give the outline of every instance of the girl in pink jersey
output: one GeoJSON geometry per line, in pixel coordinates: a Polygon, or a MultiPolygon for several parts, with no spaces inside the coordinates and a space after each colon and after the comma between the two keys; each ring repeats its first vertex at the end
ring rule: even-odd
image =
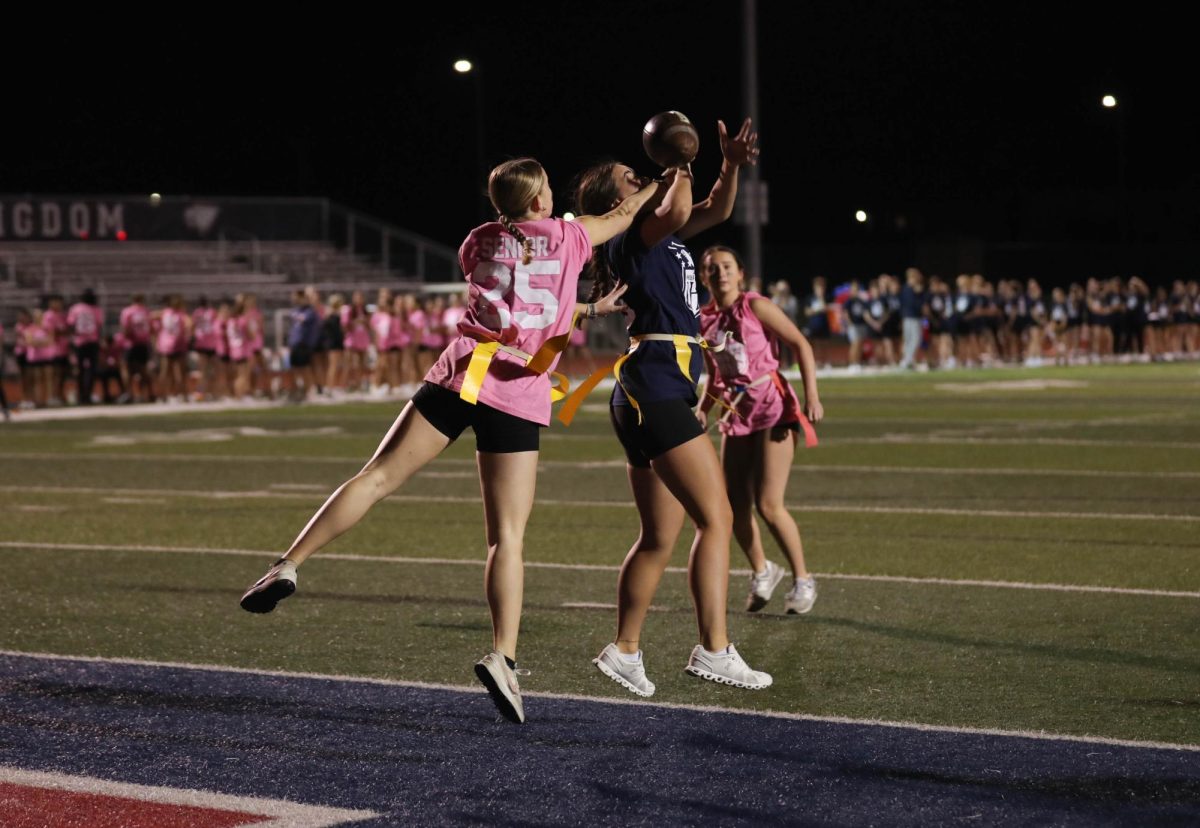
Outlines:
{"type": "Polygon", "coordinates": [[[46,312],[40,309],[34,309],[30,323],[25,325],[22,333],[27,361],[33,377],[32,388],[32,399],[35,406],[39,408],[46,406],[50,398],[53,378],[53,367],[56,351],[53,334],[46,326],[44,320],[46,312]]]}
{"type": "Polygon", "coordinates": [[[65,384],[70,371],[70,338],[63,298],[56,294],[47,297],[47,305],[43,315],[42,326],[52,339],[51,355],[48,362],[50,371],[48,404],[59,405],[66,400],[65,384]]]}
{"type": "Polygon", "coordinates": [[[268,369],[264,350],[265,340],[265,328],[262,312],[258,307],[256,294],[248,293],[243,296],[246,335],[249,347],[250,391],[258,397],[265,391],[269,392],[268,369]]]}
{"type": "Polygon", "coordinates": [[[348,390],[357,390],[365,378],[366,356],[370,344],[369,325],[369,317],[363,291],[354,291],[350,303],[342,308],[341,316],[344,341],[345,383],[348,390]]]}
{"type": "Polygon", "coordinates": [[[338,489],[317,512],[286,553],[241,599],[243,609],[265,613],[295,590],[295,566],[357,523],[374,503],[391,493],[471,426],[475,432],[488,550],[484,587],[493,619],[493,649],[476,666],[476,672],[505,718],[521,723],[524,714],[514,668],[523,590],[523,531],[533,504],[540,427],[549,424],[551,383],[548,375],[580,309],[592,316],[620,311],[620,287],[590,306],[575,303],[578,276],[593,247],[628,227],[638,208],[654,193],[654,185],[602,217],[582,217],[571,223],[551,218],[552,195],[544,169],[533,159],[516,159],[494,168],[489,179],[489,195],[500,217],[471,231],[460,250],[460,261],[469,285],[470,306],[459,327],[460,334],[445,348],[414,398],[407,404],[364,469],[338,489]]]}
{"type": "Polygon", "coordinates": [[[375,349],[375,364],[372,374],[372,388],[382,393],[391,382],[388,360],[388,355],[391,345],[391,330],[393,322],[391,313],[392,293],[390,288],[379,288],[375,309],[370,316],[370,336],[375,349]]]}
{"type": "Polygon", "coordinates": [[[98,306],[94,292],[90,288],[83,291],[79,301],[69,309],[66,318],[67,324],[72,333],[72,345],[74,349],[79,374],[78,393],[78,402],[82,405],[90,405],[97,372],[101,337],[104,318],[103,312],[98,306]]]}
{"type": "Polygon", "coordinates": [[[210,306],[207,297],[201,295],[191,316],[192,340],[192,348],[196,355],[199,375],[199,382],[196,391],[196,399],[211,399],[213,394],[214,376],[218,368],[216,357],[220,333],[217,327],[216,310],[210,306]]]}
{"type": "Polygon", "coordinates": [[[388,381],[394,391],[399,390],[411,396],[413,388],[404,386],[411,381],[406,374],[406,358],[407,351],[413,343],[413,337],[407,323],[407,295],[399,294],[392,298],[390,310],[391,319],[387,350],[387,361],[388,381]]]}
{"type": "Polygon", "coordinates": [[[428,320],[427,306],[429,299],[421,297],[414,297],[413,304],[408,313],[408,324],[414,339],[414,361],[416,376],[423,376],[433,364],[435,355],[429,351],[429,347],[424,342],[428,320]]]}
{"type": "Polygon", "coordinates": [[[248,398],[251,392],[252,374],[252,323],[246,312],[244,297],[239,297],[235,302],[225,326],[225,332],[229,358],[232,368],[232,392],[234,397],[239,399],[248,398]]]}
{"type": "Polygon", "coordinates": [[[122,310],[120,316],[120,331],[128,347],[125,357],[126,366],[129,377],[128,392],[130,401],[146,398],[152,403],[156,398],[149,368],[150,348],[153,333],[151,315],[144,303],[144,296],[139,293],[132,296],[131,303],[122,310]]]}
{"type": "Polygon", "coordinates": [[[815,583],[806,570],[800,535],[796,524],[783,502],[799,429],[804,426],[810,444],[816,444],[810,423],[820,422],[824,412],[817,392],[815,360],[809,342],[778,306],[759,294],[742,290],[745,275],[741,259],[731,247],[711,246],[702,256],[701,275],[714,298],[700,310],[701,334],[711,346],[705,353],[710,379],[708,391],[702,398],[699,416],[706,423],[708,412],[720,404],[721,457],[733,516],[733,532],[753,568],[746,610],[755,613],[764,607],[784,575],[784,569],[766,559],[754,512],[755,508],[788,558],[793,574],[793,587],[786,596],[785,611],[790,614],[809,612],[816,597],[815,583]],[[806,400],[802,406],[790,385],[779,373],[778,353],[781,342],[799,357],[806,400]]]}
{"type": "Polygon", "coordinates": [[[157,348],[160,355],[160,387],[165,397],[183,400],[186,395],[186,362],[189,343],[191,339],[191,321],[187,314],[182,297],[177,294],[169,297],[167,306],[156,314],[158,323],[157,348]]]}

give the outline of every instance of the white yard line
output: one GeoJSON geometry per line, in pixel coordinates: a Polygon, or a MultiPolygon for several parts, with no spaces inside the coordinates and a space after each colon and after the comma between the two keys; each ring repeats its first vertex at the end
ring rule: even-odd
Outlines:
{"type": "MultiPolygon", "coordinates": [[[[843,473],[901,474],[950,476],[1081,477],[1142,479],[1200,479],[1200,471],[1161,471],[1151,472],[1120,470],[978,467],[964,468],[942,467],[805,463],[803,453],[794,467],[800,471],[843,473]]],[[[368,458],[356,456],[234,455],[183,454],[32,452],[0,452],[0,460],[62,460],[77,463],[81,461],[129,462],[272,463],[331,465],[362,465],[368,458]]],[[[625,469],[627,463],[622,459],[591,461],[539,460],[539,469],[567,469],[574,470],[625,469]]],[[[437,458],[429,466],[463,466],[476,467],[476,460],[463,458],[437,458]]],[[[291,488],[295,489],[328,488],[323,484],[272,484],[272,488],[291,488]]],[[[434,472],[423,472],[429,477],[434,472]]]]}
{"type": "MultiPolygon", "coordinates": [[[[1200,515],[1134,513],[983,510],[898,506],[894,507],[831,503],[827,504],[785,504],[789,511],[804,513],[882,514],[1014,518],[1148,521],[1200,523],[1200,515]]],[[[0,486],[0,493],[69,494],[91,494],[132,497],[147,496],[189,497],[218,500],[243,499],[324,500],[327,495],[316,493],[262,490],[117,489],[102,487],[0,486]]],[[[393,494],[381,503],[437,503],[482,504],[482,497],[409,495],[393,494]]],[[[627,501],[564,500],[539,498],[537,502],[541,506],[577,508],[634,508],[634,503],[627,501]]]]}
{"type": "Polygon", "coordinates": [[[10,766],[0,766],[0,782],[29,787],[112,797],[142,802],[227,811],[269,817],[268,821],[255,821],[253,825],[265,828],[320,828],[369,819],[380,816],[377,812],[314,806],[280,800],[220,794],[207,791],[142,785],[53,772],[32,771],[10,766]]]}
{"type": "MultiPolygon", "coordinates": [[[[528,698],[556,699],[623,706],[637,706],[647,709],[666,709],[773,719],[902,729],[926,732],[1027,739],[1145,749],[1200,752],[1200,744],[1142,741],[1030,731],[948,726],[913,722],[802,714],[777,711],[757,711],[709,706],[644,701],[628,699],[525,691],[522,695],[528,698]]],[[[270,677],[359,683],[393,687],[460,692],[476,695],[483,692],[480,687],[301,672],[261,670],[218,665],[41,653],[0,650],[0,656],[40,660],[77,662],[193,670],[209,672],[270,677]]]]}
{"type": "MultiPolygon", "coordinates": [[[[1101,586],[966,579],[928,578],[901,576],[815,572],[813,576],[825,580],[842,580],[961,587],[999,588],[1040,591],[1113,594],[1158,597],[1200,599],[1200,591],[1183,591],[1101,586]]],[[[34,549],[52,551],[110,552],[123,551],[253,557],[268,561],[278,555],[278,550],[257,550],[211,547],[54,543],[18,541],[2,541],[0,549],[34,549]]],[[[393,564],[444,566],[483,566],[485,560],[430,557],[371,555],[321,552],[318,557],[322,560],[330,560],[393,564]]],[[[536,569],[616,573],[621,568],[617,565],[577,564],[540,561],[525,561],[525,568],[536,569]]],[[[610,608],[610,604],[563,603],[564,608],[610,608]]],[[[668,567],[666,571],[675,574],[686,574],[686,567],[668,567]]],[[[730,574],[739,577],[749,576],[750,570],[734,569],[730,574]]]]}

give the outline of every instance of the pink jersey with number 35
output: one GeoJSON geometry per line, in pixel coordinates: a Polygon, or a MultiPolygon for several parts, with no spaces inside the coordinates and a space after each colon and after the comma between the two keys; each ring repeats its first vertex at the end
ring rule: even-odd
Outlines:
{"type": "MultiPolygon", "coordinates": [[[[531,240],[533,257],[527,265],[522,263],[522,245],[496,221],[473,229],[460,249],[460,263],[468,282],[467,310],[457,325],[459,336],[449,343],[424,380],[459,392],[474,349],[479,342],[496,341],[534,355],[547,340],[567,332],[573,316],[579,274],[592,255],[591,241],[581,225],[552,218],[517,223],[518,228],[531,240]]],[[[532,374],[520,358],[498,350],[482,384],[477,401],[499,410],[546,426],[550,422],[550,381],[548,373],[532,374]]]]}

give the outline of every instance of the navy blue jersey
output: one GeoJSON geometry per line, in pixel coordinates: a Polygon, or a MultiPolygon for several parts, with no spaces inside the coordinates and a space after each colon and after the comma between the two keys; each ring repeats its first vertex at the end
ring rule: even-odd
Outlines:
{"type": "MultiPolygon", "coordinates": [[[[684,243],[673,234],[648,250],[641,237],[641,220],[605,244],[605,252],[615,275],[629,288],[622,298],[634,315],[628,329],[630,336],[646,334],[679,334],[699,336],[699,307],[695,265],[692,255],[684,243]]],[[[642,342],[622,367],[621,380],[638,403],[682,399],[693,405],[697,402],[696,383],[704,369],[699,345],[691,345],[690,380],[680,371],[673,342],[642,342]]],[[[626,406],[629,401],[619,383],[613,393],[613,404],[626,406]]]]}
{"type": "Polygon", "coordinates": [[[849,297],[844,304],[844,309],[848,317],[851,324],[858,325],[864,324],[866,309],[866,302],[860,293],[849,297]]]}

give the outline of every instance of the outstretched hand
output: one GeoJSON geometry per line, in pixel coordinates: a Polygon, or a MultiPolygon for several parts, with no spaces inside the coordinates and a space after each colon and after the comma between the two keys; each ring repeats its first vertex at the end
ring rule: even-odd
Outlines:
{"type": "Polygon", "coordinates": [[[738,132],[733,137],[729,136],[725,123],[719,119],[718,128],[720,146],[724,159],[732,165],[740,167],[747,164],[756,165],[760,151],[757,145],[758,133],[751,131],[751,118],[745,118],[738,132]]]}
{"type": "Polygon", "coordinates": [[[628,290],[628,285],[618,283],[614,289],[594,303],[595,311],[597,316],[604,316],[619,312],[623,312],[627,307],[624,303],[620,301],[620,297],[628,290]]]}

